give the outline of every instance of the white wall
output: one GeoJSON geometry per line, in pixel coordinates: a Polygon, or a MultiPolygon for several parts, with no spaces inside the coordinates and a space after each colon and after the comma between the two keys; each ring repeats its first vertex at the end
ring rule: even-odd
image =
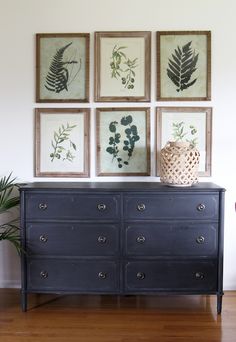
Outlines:
{"type": "MultiPolygon", "coordinates": [[[[201,0],[197,1],[185,0],[118,0],[42,0],[38,1],[30,0],[0,0],[0,143],[0,175],[6,175],[11,169],[20,181],[34,181],[33,170],[33,156],[34,141],[33,120],[35,107],[92,107],[91,138],[91,180],[120,180],[120,178],[95,178],[94,152],[95,148],[94,134],[95,130],[94,117],[94,109],[97,105],[93,101],[93,31],[136,30],[145,30],[153,32],[152,43],[152,100],[150,104],[151,110],[151,142],[152,156],[154,156],[154,109],[156,105],[197,106],[213,106],[213,144],[212,177],[203,180],[212,181],[226,188],[225,233],[225,264],[224,289],[236,289],[236,217],[234,206],[236,200],[235,165],[235,143],[234,138],[236,123],[235,103],[236,93],[236,41],[233,33],[236,29],[236,2],[232,0],[201,0]],[[212,101],[206,102],[155,102],[156,91],[155,34],[159,30],[212,30],[212,101]],[[91,83],[90,104],[47,104],[39,105],[35,103],[35,33],[91,32],[91,70],[90,79],[91,83]]],[[[16,254],[7,244],[0,243],[0,286],[19,286],[20,276],[19,261],[16,254]]],[[[155,180],[155,160],[152,159],[152,176],[148,179],[155,180]]],[[[54,180],[56,179],[37,179],[37,181],[44,180],[54,180]]],[[[128,178],[141,180],[145,178],[128,178]]]]}

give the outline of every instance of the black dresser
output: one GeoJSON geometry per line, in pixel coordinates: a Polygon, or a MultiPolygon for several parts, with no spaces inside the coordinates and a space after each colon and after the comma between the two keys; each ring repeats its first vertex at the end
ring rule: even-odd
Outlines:
{"type": "Polygon", "coordinates": [[[129,294],[217,294],[217,312],[221,313],[223,289],[223,231],[224,209],[224,189],[212,183],[200,183],[191,187],[169,187],[157,182],[90,182],[39,182],[20,186],[21,200],[21,230],[22,246],[26,252],[22,254],[22,310],[27,311],[27,293],[46,293],[69,294],[75,293],[114,294],[122,295],[129,294]]]}

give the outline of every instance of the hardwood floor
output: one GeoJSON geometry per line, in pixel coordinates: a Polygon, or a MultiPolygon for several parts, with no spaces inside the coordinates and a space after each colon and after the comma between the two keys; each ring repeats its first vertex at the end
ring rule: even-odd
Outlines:
{"type": "Polygon", "coordinates": [[[0,342],[124,342],[236,342],[236,292],[226,292],[223,299],[223,308],[221,316],[216,314],[216,296],[172,296],[168,297],[152,296],[130,296],[126,297],[106,296],[90,296],[86,295],[57,297],[48,295],[30,295],[30,309],[25,313],[21,312],[19,290],[7,289],[0,289],[0,342]]]}

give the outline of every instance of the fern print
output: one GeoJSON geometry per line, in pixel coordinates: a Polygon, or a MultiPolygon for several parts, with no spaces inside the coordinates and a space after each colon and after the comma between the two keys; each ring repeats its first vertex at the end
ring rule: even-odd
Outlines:
{"type": "Polygon", "coordinates": [[[172,55],[172,59],[169,59],[168,67],[167,70],[167,74],[170,79],[177,87],[176,92],[182,91],[194,85],[198,78],[191,80],[193,73],[197,70],[196,65],[198,61],[199,54],[195,54],[195,50],[193,51],[191,47],[192,42],[190,41],[181,48],[178,46],[174,51],[172,55]]]}
{"type": "Polygon", "coordinates": [[[72,42],[70,42],[70,43],[64,46],[57,50],[56,54],[53,56],[46,79],[45,88],[50,91],[52,92],[59,93],[64,90],[68,91],[68,86],[71,81],[75,79],[81,68],[81,59],[79,62],[75,60],[64,61],[63,58],[65,50],[69,48],[71,46],[72,42]],[[70,74],[68,70],[67,65],[72,65],[74,64],[79,64],[78,70],[75,73],[71,79],[70,78],[70,74]]]}
{"type": "Polygon", "coordinates": [[[51,145],[53,149],[53,153],[50,153],[51,162],[53,162],[55,158],[56,159],[64,161],[68,161],[72,162],[75,157],[73,154],[73,151],[77,151],[77,148],[75,143],[71,141],[70,136],[71,131],[78,125],[72,125],[70,126],[68,122],[66,126],[63,125],[63,124],[59,127],[58,131],[54,131],[54,136],[52,141],[51,139],[51,145]]]}

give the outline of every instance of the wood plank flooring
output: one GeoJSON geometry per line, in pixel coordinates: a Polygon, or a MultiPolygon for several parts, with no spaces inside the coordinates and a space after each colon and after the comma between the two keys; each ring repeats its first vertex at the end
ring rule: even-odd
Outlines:
{"type": "Polygon", "coordinates": [[[19,290],[13,289],[0,289],[0,342],[173,342],[236,342],[236,292],[226,292],[223,299],[223,310],[221,315],[216,314],[216,296],[171,296],[167,297],[155,296],[131,296],[125,297],[89,295],[68,296],[30,295],[30,309],[25,313],[21,312],[19,290]]]}

